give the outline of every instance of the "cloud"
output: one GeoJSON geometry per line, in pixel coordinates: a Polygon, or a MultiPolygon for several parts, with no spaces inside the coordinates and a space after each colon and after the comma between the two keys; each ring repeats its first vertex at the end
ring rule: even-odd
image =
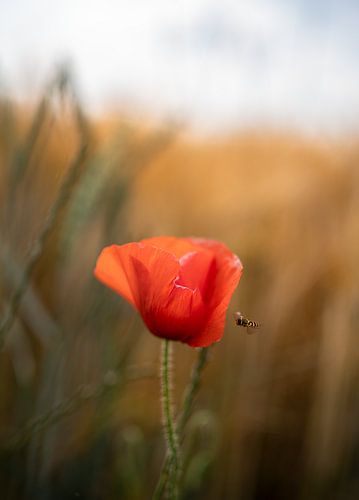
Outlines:
{"type": "Polygon", "coordinates": [[[38,68],[38,81],[42,80],[55,62],[64,59],[73,61],[85,99],[95,109],[110,98],[134,103],[158,114],[176,114],[206,128],[262,123],[292,125],[307,128],[343,129],[359,125],[359,99],[357,90],[359,81],[357,22],[357,10],[351,2],[323,5],[326,18],[313,11],[312,3],[275,0],[254,0],[250,2],[198,0],[183,0],[179,2],[136,0],[130,2],[111,0],[101,3],[89,0],[55,2],[47,0],[14,0],[3,5],[0,23],[0,68],[13,86],[25,90],[30,81],[21,81],[26,65],[38,68]]]}

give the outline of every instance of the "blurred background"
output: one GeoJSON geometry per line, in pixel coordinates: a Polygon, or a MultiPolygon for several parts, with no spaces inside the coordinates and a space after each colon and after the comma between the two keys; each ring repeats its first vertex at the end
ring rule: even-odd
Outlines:
{"type": "MultiPolygon", "coordinates": [[[[183,499],[332,499],[349,500],[359,498],[359,349],[357,341],[359,313],[359,142],[359,5],[355,0],[333,1],[280,0],[247,2],[204,0],[169,3],[162,0],[124,2],[0,0],[0,497],[7,499],[110,499],[140,500],[152,497],[166,450],[161,427],[158,368],[160,341],[147,332],[132,307],[92,278],[92,271],[98,253],[106,244],[122,243],[156,235],[199,236],[222,240],[242,259],[245,271],[230,307],[224,339],[211,349],[201,386],[184,438],[183,499]],[[234,325],[231,314],[238,309],[262,326],[251,336],[234,325]]],[[[181,344],[174,345],[175,404],[179,408],[198,351],[181,344]]]]}

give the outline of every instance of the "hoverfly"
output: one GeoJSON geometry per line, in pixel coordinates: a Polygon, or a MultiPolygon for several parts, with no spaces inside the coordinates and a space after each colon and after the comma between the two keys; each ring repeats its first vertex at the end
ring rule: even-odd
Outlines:
{"type": "Polygon", "coordinates": [[[260,326],[260,324],[252,320],[250,320],[244,317],[241,312],[235,312],[234,315],[235,322],[237,326],[239,326],[247,328],[247,333],[250,333],[249,328],[253,329],[261,327],[260,326]]]}

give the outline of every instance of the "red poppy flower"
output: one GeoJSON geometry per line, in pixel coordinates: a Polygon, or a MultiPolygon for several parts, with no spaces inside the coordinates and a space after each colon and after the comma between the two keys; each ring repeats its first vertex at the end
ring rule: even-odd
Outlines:
{"type": "Polygon", "coordinates": [[[96,278],[122,296],[138,310],[149,330],[158,337],[181,341],[193,347],[204,347],[222,339],[226,312],[232,295],[239,281],[243,269],[240,260],[224,244],[211,240],[192,238],[156,237],[119,246],[113,245],[103,249],[98,259],[94,273],[96,278]]]}

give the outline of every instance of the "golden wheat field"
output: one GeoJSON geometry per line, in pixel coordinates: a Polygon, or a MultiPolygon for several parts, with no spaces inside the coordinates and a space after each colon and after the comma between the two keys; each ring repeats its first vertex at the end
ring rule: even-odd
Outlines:
{"type": "MultiPolygon", "coordinates": [[[[241,260],[245,270],[228,312],[224,339],[211,348],[182,444],[183,466],[180,498],[213,500],[354,499],[359,497],[359,349],[357,340],[359,311],[359,205],[358,142],[356,137],[307,137],[294,133],[267,130],[243,131],[224,136],[197,136],[182,128],[164,124],[139,123],[117,115],[88,119],[64,81],[35,105],[24,107],[4,99],[0,108],[0,254],[1,342],[0,373],[1,499],[105,499],[144,500],[152,497],[166,451],[162,430],[159,390],[159,339],[149,333],[131,307],[92,277],[98,251],[106,245],[162,235],[209,237],[224,242],[241,260]],[[232,313],[239,310],[261,324],[251,335],[234,324],[232,313]]],[[[174,346],[174,405],[178,410],[198,352],[178,342],[174,346]]]]}

